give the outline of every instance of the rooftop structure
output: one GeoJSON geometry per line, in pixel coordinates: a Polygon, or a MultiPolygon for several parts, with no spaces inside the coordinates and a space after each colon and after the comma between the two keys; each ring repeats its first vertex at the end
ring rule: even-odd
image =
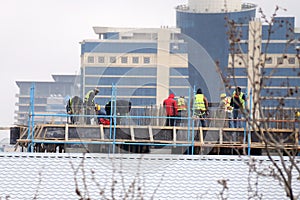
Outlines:
{"type": "Polygon", "coordinates": [[[239,12],[248,10],[252,10],[256,8],[255,4],[248,3],[244,3],[243,4],[241,0],[233,0],[224,2],[224,0],[209,0],[211,1],[205,0],[189,0],[187,5],[179,5],[176,9],[184,12],[205,13],[214,13],[235,12],[239,12]]]}
{"type": "MultiPolygon", "coordinates": [[[[0,197],[12,199],[64,199],[68,200],[83,199],[100,199],[104,198],[121,199],[128,197],[135,199],[213,199],[221,198],[238,199],[260,198],[265,199],[287,199],[284,186],[275,176],[276,172],[270,167],[271,161],[265,157],[253,157],[207,156],[181,156],[159,155],[119,155],[115,156],[104,154],[38,154],[24,153],[20,154],[12,153],[0,153],[0,184],[6,187],[1,187],[0,197]]],[[[295,168],[292,172],[292,186],[295,196],[300,193],[300,185],[295,168]]],[[[281,166],[281,158],[273,158],[276,164],[281,166]]],[[[299,168],[299,160],[295,160],[299,168]]]]}

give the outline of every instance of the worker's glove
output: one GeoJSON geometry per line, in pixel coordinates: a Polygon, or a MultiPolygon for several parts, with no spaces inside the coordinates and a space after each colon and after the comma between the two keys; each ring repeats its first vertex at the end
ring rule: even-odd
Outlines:
{"type": "Polygon", "coordinates": [[[205,113],[207,116],[210,114],[209,110],[206,110],[205,113]]]}

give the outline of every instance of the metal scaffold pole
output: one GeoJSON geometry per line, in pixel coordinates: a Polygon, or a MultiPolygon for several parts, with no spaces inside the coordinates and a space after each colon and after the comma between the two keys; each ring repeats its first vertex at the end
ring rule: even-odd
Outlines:
{"type": "MultiPolygon", "coordinates": [[[[248,134],[248,156],[250,156],[251,150],[251,127],[249,127],[248,134]]],[[[252,92],[252,88],[251,87],[250,94],[250,110],[249,108],[250,112],[250,120],[252,120],[252,100],[253,96],[252,92]]]]}
{"type": "Polygon", "coordinates": [[[34,120],[34,95],[35,85],[33,82],[32,85],[30,89],[30,106],[29,110],[28,127],[28,134],[27,139],[31,140],[30,146],[29,144],[28,147],[27,151],[30,152],[34,152],[34,120]]]}
{"type": "MultiPolygon", "coordinates": [[[[188,108],[188,142],[190,142],[190,136],[191,132],[190,134],[191,121],[191,113],[192,115],[193,117],[194,113],[194,109],[192,109],[192,113],[191,112],[190,108],[189,110],[188,108]]],[[[191,151],[192,156],[194,153],[194,121],[192,121],[192,146],[191,144],[192,150],[191,149],[192,153],[191,151]]],[[[192,97],[191,92],[191,88],[189,88],[189,100],[188,105],[191,105],[191,99],[192,97]]],[[[195,94],[195,86],[194,88],[194,96],[195,94]]]]}
{"type": "MultiPolygon", "coordinates": [[[[116,137],[116,88],[114,84],[112,84],[112,92],[110,108],[110,129],[109,127],[110,133],[110,139],[113,139],[112,146],[113,155],[115,153],[116,137]]],[[[109,154],[110,152],[110,147],[109,149],[109,154]]]]}
{"type": "MultiPolygon", "coordinates": [[[[194,155],[194,144],[195,140],[194,142],[195,134],[195,122],[193,118],[192,123],[192,136],[191,140],[192,139],[191,143],[192,141],[191,150],[191,154],[194,155]]],[[[195,101],[193,101],[192,109],[192,113],[189,113],[192,115],[189,115],[189,122],[192,116],[193,117],[195,115],[194,110],[194,105],[195,101]]],[[[191,97],[192,99],[191,92],[190,94],[191,89],[189,89],[189,105],[191,105],[191,97]]],[[[196,89],[194,85],[193,92],[193,97],[195,97],[196,91],[196,89]]],[[[190,142],[190,134],[189,133],[188,142],[190,142]]],[[[189,126],[188,130],[190,130],[190,122],[189,125],[187,126],[189,126]]],[[[189,155],[189,150],[188,153],[189,155]]]]}

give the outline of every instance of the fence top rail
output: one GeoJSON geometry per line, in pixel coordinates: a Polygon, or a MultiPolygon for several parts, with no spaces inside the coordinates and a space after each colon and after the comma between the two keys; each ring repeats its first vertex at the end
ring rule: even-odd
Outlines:
{"type": "MultiPolygon", "coordinates": [[[[204,127],[198,126],[200,127],[193,126],[195,127],[189,126],[191,127],[185,126],[186,127],[180,126],[170,126],[144,125],[114,125],[113,127],[120,129],[124,128],[125,129],[133,128],[136,129],[147,129],[152,128],[150,129],[155,129],[174,130],[172,129],[181,130],[189,130],[193,129],[197,130],[201,128],[202,130],[211,131],[218,131],[220,130],[228,132],[232,132],[236,131],[241,132],[245,131],[244,128],[237,128],[217,127],[204,127]]],[[[112,126],[110,125],[98,125],[74,124],[38,124],[37,123],[36,128],[66,128],[68,125],[68,128],[98,128],[102,127],[105,128],[109,128],[112,126]]],[[[297,129],[277,128],[271,128],[267,129],[263,128],[257,129],[249,129],[247,128],[246,130],[254,132],[256,131],[267,132],[285,132],[289,133],[292,132],[297,131],[297,129]]]]}

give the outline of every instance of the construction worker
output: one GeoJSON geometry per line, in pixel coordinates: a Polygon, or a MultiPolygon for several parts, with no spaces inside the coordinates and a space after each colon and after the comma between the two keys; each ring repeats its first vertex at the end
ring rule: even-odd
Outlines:
{"type": "MultiPolygon", "coordinates": [[[[85,115],[95,115],[95,104],[94,100],[96,95],[99,93],[99,89],[98,88],[94,88],[94,89],[87,92],[84,100],[85,110],[85,115]]],[[[91,119],[94,119],[94,117],[88,116],[86,118],[86,122],[87,124],[91,124],[91,119]]]]}
{"type": "Polygon", "coordinates": [[[233,107],[230,105],[231,101],[231,97],[225,95],[227,94],[223,93],[220,96],[220,101],[219,108],[221,112],[225,114],[222,114],[222,118],[224,118],[228,119],[228,127],[231,128],[233,127],[232,117],[233,113],[232,114],[233,110],[233,107]]]}
{"type": "Polygon", "coordinates": [[[176,121],[176,125],[179,126],[180,126],[181,123],[184,127],[186,124],[187,119],[186,121],[186,119],[182,119],[182,118],[186,118],[187,116],[187,104],[186,100],[184,96],[180,96],[177,100],[178,112],[178,119],[176,121]]]}
{"type": "Polygon", "coordinates": [[[239,87],[237,87],[233,93],[230,104],[233,108],[233,117],[234,123],[233,121],[234,128],[241,128],[241,124],[240,120],[242,116],[243,110],[245,107],[246,96],[245,95],[242,91],[241,93],[241,88],[239,87]]]}
{"type": "Polygon", "coordinates": [[[79,116],[71,116],[74,115],[79,115],[83,113],[81,113],[82,111],[83,103],[81,98],[77,96],[73,96],[75,97],[70,98],[67,103],[66,108],[68,114],[71,115],[70,118],[72,124],[76,124],[74,123],[79,122],[79,116]]]}
{"type": "Polygon", "coordinates": [[[202,92],[203,91],[199,88],[196,93],[194,100],[193,106],[194,114],[196,117],[200,118],[200,122],[202,127],[206,127],[206,122],[205,118],[207,117],[208,113],[208,101],[207,99],[202,92]]]}
{"type": "MultiPolygon", "coordinates": [[[[298,139],[300,136],[300,111],[299,110],[295,112],[295,129],[298,130],[298,139]]],[[[300,151],[298,151],[298,156],[300,156],[300,151]]],[[[300,146],[300,139],[298,143],[300,146]]]]}
{"type": "Polygon", "coordinates": [[[100,105],[99,104],[95,104],[95,109],[97,116],[97,120],[98,124],[109,125],[110,123],[110,122],[109,118],[105,117],[106,116],[106,112],[103,110],[102,110],[100,105]]]}
{"type": "Polygon", "coordinates": [[[300,128],[299,126],[300,122],[300,111],[296,111],[295,114],[295,128],[300,128]]]}
{"type": "Polygon", "coordinates": [[[132,103],[130,101],[126,100],[119,99],[115,101],[116,108],[115,106],[114,108],[114,102],[110,101],[106,103],[105,108],[106,115],[117,115],[116,122],[118,125],[123,124],[129,124],[129,120],[126,118],[124,118],[124,116],[128,116],[131,110],[132,103]],[[118,117],[118,116],[122,116],[123,117],[118,117]],[[114,113],[115,112],[117,113],[114,113]]]}
{"type": "Polygon", "coordinates": [[[175,118],[173,117],[176,117],[178,113],[177,101],[174,99],[175,95],[174,94],[170,94],[168,98],[163,101],[163,106],[166,112],[167,117],[165,126],[174,126],[175,124],[175,118]]]}
{"type": "MultiPolygon", "coordinates": [[[[73,114],[72,105],[72,98],[69,98],[67,102],[66,109],[67,114],[72,115],[73,114]]],[[[72,124],[73,122],[73,116],[70,116],[70,120],[72,124]]],[[[67,123],[69,123],[69,116],[67,119],[67,123]]]]}

